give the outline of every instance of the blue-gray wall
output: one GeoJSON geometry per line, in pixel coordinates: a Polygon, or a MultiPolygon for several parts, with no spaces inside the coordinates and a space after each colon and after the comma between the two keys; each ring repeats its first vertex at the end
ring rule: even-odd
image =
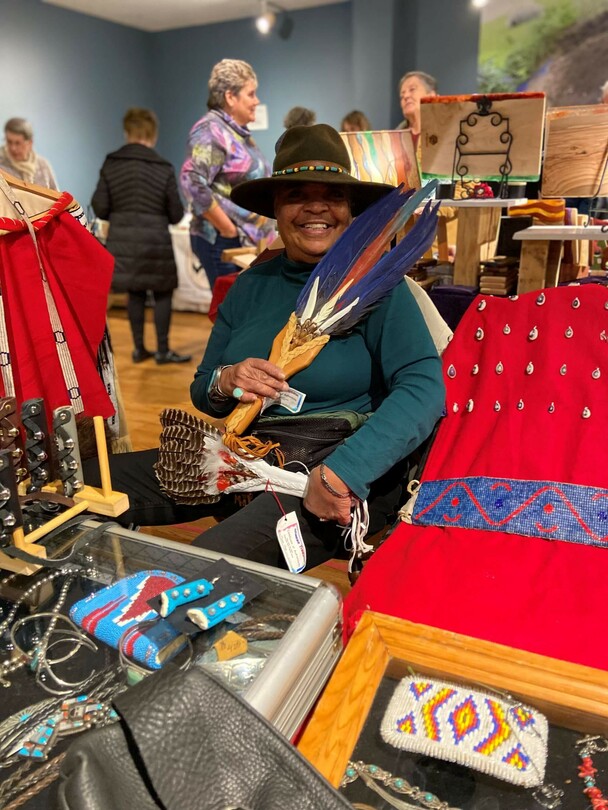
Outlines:
{"type": "Polygon", "coordinates": [[[60,187],[68,190],[85,206],[90,201],[103,155],[122,143],[121,116],[130,105],[154,106],[155,95],[150,73],[151,45],[149,34],[68,11],[33,0],[0,0],[1,39],[0,54],[0,75],[2,79],[0,98],[0,128],[9,117],[17,116],[29,119],[34,127],[34,149],[49,159],[55,170],[60,187]]]}
{"type": "Polygon", "coordinates": [[[258,77],[258,97],[268,106],[269,130],[254,132],[255,139],[268,158],[273,159],[275,141],[281,133],[284,115],[295,104],[316,110],[318,120],[339,126],[341,117],[352,108],[351,51],[351,8],[349,3],[339,3],[293,13],[294,26],[290,39],[282,40],[275,31],[269,38],[258,34],[251,19],[178,30],[153,35],[153,75],[158,97],[157,110],[163,126],[158,148],[177,165],[183,160],[187,132],[196,119],[206,112],[207,84],[212,66],[222,58],[243,59],[252,65],[258,77]]]}
{"type": "Polygon", "coordinates": [[[211,66],[222,57],[242,58],[252,64],[259,78],[259,96],[269,109],[269,130],[255,132],[256,140],[270,160],[287,109],[297,104],[313,108],[319,120],[338,126],[344,113],[359,107],[369,116],[375,129],[395,126],[401,119],[397,98],[397,81],[404,71],[418,68],[436,75],[443,93],[475,91],[479,20],[468,0],[357,0],[294,12],[291,38],[283,40],[275,30],[268,38],[257,33],[251,19],[151,34],[51,6],[36,0],[0,0],[0,18],[2,22],[0,124],[11,116],[23,116],[33,121],[36,149],[53,163],[60,183],[86,205],[90,199],[104,155],[122,143],[121,118],[128,106],[149,106],[156,110],[162,123],[158,149],[179,168],[189,128],[206,109],[206,85],[211,66]]]}

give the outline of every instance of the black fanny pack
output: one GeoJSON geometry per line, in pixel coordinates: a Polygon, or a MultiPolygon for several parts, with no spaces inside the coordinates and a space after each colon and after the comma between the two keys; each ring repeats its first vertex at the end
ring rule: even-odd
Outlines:
{"type": "MultiPolygon", "coordinates": [[[[369,415],[346,410],[325,413],[258,418],[247,433],[265,442],[270,441],[278,443],[286,463],[299,462],[310,469],[316,466],[360,427],[367,419],[369,415]]],[[[266,460],[272,463],[273,450],[266,460]]]]}

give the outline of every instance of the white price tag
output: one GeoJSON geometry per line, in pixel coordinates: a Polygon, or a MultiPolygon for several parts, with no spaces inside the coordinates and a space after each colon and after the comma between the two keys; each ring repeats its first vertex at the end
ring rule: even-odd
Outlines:
{"type": "Polygon", "coordinates": [[[304,568],[306,564],[306,548],[303,540],[299,523],[296,513],[293,511],[282,516],[278,521],[276,527],[276,535],[285,559],[289,570],[293,573],[300,573],[304,568]]]}
{"type": "Polygon", "coordinates": [[[298,413],[301,409],[306,396],[306,394],[295,389],[290,388],[280,393],[278,399],[265,398],[262,406],[261,413],[272,405],[277,405],[284,408],[292,413],[298,413]]]}

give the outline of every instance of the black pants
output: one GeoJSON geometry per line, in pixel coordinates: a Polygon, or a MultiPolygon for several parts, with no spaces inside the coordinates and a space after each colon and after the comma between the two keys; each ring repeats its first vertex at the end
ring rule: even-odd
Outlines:
{"type": "MultiPolygon", "coordinates": [[[[275,534],[276,523],[283,513],[272,493],[259,493],[246,506],[240,506],[239,496],[224,495],[218,503],[195,506],[177,505],[162,492],[152,468],[157,459],[157,449],[109,456],[113,490],[127,492],[131,508],[117,519],[123,525],[165,525],[191,521],[210,516],[220,518],[221,522],[197,537],[192,545],[277,567],[286,568],[275,534]]],[[[296,511],[307,550],[307,568],[313,567],[335,557],[345,557],[342,530],[333,522],[323,522],[303,507],[302,499],[291,495],[277,494],[284,512],[296,511]]],[[[404,465],[398,465],[373,485],[368,502],[370,517],[369,535],[375,534],[395,518],[397,510],[401,504],[404,465]]],[[[84,480],[89,485],[100,486],[100,479],[96,458],[84,463],[84,480]]]]}
{"type": "MultiPolygon", "coordinates": [[[[172,290],[160,292],[153,292],[154,302],[154,318],[157,340],[157,352],[162,353],[167,353],[169,349],[168,342],[168,336],[171,318],[172,290]]],[[[135,350],[142,350],[144,346],[144,336],[145,308],[147,291],[128,291],[127,311],[130,323],[135,350]]]]}

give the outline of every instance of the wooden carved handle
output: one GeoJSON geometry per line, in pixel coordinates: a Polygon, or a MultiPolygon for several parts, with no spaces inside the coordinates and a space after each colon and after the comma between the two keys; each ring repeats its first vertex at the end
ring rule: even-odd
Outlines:
{"type": "MultiPolygon", "coordinates": [[[[272,362],[283,370],[287,379],[310,365],[329,337],[321,343],[317,342],[314,346],[301,352],[297,357],[287,360],[281,356],[281,351],[285,334],[288,328],[288,323],[274,339],[268,361],[272,362]]],[[[224,421],[225,432],[240,435],[247,429],[260,412],[263,400],[258,397],[253,403],[239,403],[224,421]]]]}

